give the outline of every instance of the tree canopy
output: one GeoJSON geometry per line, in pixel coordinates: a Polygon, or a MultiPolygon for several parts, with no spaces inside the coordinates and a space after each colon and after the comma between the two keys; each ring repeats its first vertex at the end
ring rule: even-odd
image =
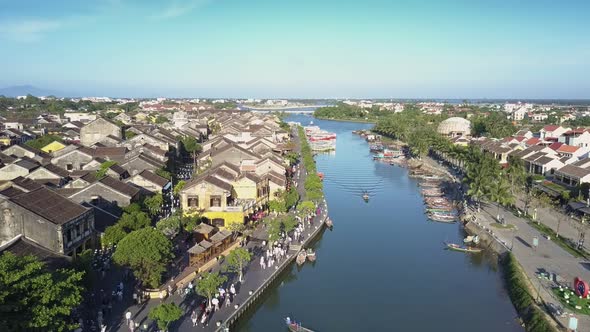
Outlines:
{"type": "Polygon", "coordinates": [[[172,243],[160,232],[152,228],[144,228],[130,233],[120,241],[113,256],[114,261],[118,264],[130,267],[133,271],[135,276],[143,283],[154,288],[158,287],[167,265],[171,261],[174,256],[172,252],[172,243]]]}
{"type": "Polygon", "coordinates": [[[28,330],[38,329],[48,331],[69,331],[75,329],[77,325],[70,320],[72,310],[81,303],[83,287],[81,285],[84,272],[79,272],[69,269],[59,269],[52,273],[48,271],[43,263],[33,256],[18,257],[9,252],[5,252],[0,257],[0,330],[5,331],[28,330]]]}
{"type": "Polygon", "coordinates": [[[181,318],[183,314],[183,310],[179,306],[174,303],[163,303],[151,309],[148,315],[149,318],[153,320],[157,323],[159,329],[164,330],[168,328],[169,324],[181,318]]]}
{"type": "Polygon", "coordinates": [[[230,271],[238,273],[238,278],[241,283],[243,276],[243,270],[246,265],[251,261],[252,257],[251,253],[247,250],[241,247],[238,247],[231,251],[226,258],[228,269],[230,271]]]}
{"type": "Polygon", "coordinates": [[[164,201],[162,193],[158,193],[154,195],[144,199],[143,203],[150,215],[155,216],[161,208],[164,202],[164,201]]]}
{"type": "Polygon", "coordinates": [[[227,279],[227,277],[219,274],[217,271],[213,273],[206,273],[202,275],[202,279],[197,283],[196,288],[198,294],[207,298],[210,306],[211,304],[211,300],[213,296],[218,290],[218,289],[227,279]]]}

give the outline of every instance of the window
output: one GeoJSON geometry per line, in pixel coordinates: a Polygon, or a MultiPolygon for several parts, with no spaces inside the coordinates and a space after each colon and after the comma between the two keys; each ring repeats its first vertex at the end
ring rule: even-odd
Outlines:
{"type": "Polygon", "coordinates": [[[198,208],[199,204],[198,203],[198,196],[190,196],[187,201],[189,209],[190,208],[198,208]]]}
{"type": "Polygon", "coordinates": [[[224,219],[220,218],[216,218],[212,220],[212,222],[213,226],[222,227],[226,226],[225,225],[225,223],[224,219]]]}
{"type": "Polygon", "coordinates": [[[73,165],[70,163],[69,162],[66,166],[66,170],[70,171],[73,170],[73,165]]]}
{"type": "Polygon", "coordinates": [[[68,230],[66,233],[66,243],[70,243],[72,239],[72,234],[71,230],[68,230]]]}
{"type": "Polygon", "coordinates": [[[210,207],[221,207],[221,196],[217,195],[215,196],[211,196],[210,201],[210,207]]]}

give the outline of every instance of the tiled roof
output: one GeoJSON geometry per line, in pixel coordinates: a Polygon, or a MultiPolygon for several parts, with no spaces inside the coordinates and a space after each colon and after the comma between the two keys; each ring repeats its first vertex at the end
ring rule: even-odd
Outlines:
{"type": "Polygon", "coordinates": [[[128,150],[124,147],[97,147],[94,151],[94,155],[97,156],[101,157],[120,158],[124,158],[125,155],[127,151],[128,150]]]}
{"type": "Polygon", "coordinates": [[[559,128],[561,126],[555,125],[547,125],[542,128],[546,131],[552,132],[559,128]]]}
{"type": "Polygon", "coordinates": [[[42,166],[49,171],[61,177],[65,178],[69,177],[69,172],[64,169],[53,164],[49,164],[42,166]]]}
{"type": "Polygon", "coordinates": [[[21,235],[18,236],[18,237],[8,242],[0,248],[0,252],[10,252],[19,257],[27,256],[31,255],[36,257],[41,261],[46,264],[48,268],[52,270],[55,269],[68,267],[72,259],[71,257],[59,254],[56,253],[41,246],[21,235]]]}
{"type": "Polygon", "coordinates": [[[524,143],[527,145],[536,145],[540,143],[542,141],[538,138],[534,137],[535,138],[531,138],[524,143]]]}
{"type": "Polygon", "coordinates": [[[98,181],[101,183],[117,191],[130,197],[132,197],[139,193],[140,189],[109,176],[105,176],[105,177],[98,181]]]}
{"type": "Polygon", "coordinates": [[[534,163],[540,165],[546,165],[555,160],[557,160],[556,159],[548,157],[549,156],[544,156],[535,160],[534,163]]]}
{"type": "Polygon", "coordinates": [[[14,163],[14,164],[24,168],[30,171],[35,169],[39,167],[40,166],[38,163],[29,161],[30,160],[22,159],[18,161],[14,163]]]}
{"type": "Polygon", "coordinates": [[[166,185],[166,184],[170,181],[148,170],[145,170],[138,174],[145,179],[149,181],[162,187],[166,185]]]}
{"type": "Polygon", "coordinates": [[[1,191],[0,190],[0,195],[7,197],[13,197],[26,192],[15,187],[11,187],[13,186],[10,187],[5,189],[1,191]]]}
{"type": "Polygon", "coordinates": [[[580,179],[586,176],[590,175],[590,170],[585,169],[577,166],[571,165],[566,165],[561,168],[557,170],[556,171],[556,172],[569,176],[580,179]]]}
{"type": "Polygon", "coordinates": [[[82,206],[69,200],[54,192],[46,188],[42,187],[33,191],[11,198],[11,201],[32,212],[56,224],[60,225],[68,222],[86,213],[89,210],[82,206]]]}
{"type": "Polygon", "coordinates": [[[564,145],[564,143],[557,142],[550,144],[548,147],[551,149],[556,151],[557,150],[563,145],[564,145]]]}
{"type": "Polygon", "coordinates": [[[231,191],[232,189],[232,185],[224,181],[213,176],[209,175],[203,179],[202,180],[227,191],[231,191]]]}
{"type": "Polygon", "coordinates": [[[14,185],[27,191],[32,191],[43,187],[43,186],[34,181],[30,179],[19,176],[11,181],[14,185]]]}
{"type": "Polygon", "coordinates": [[[565,144],[563,145],[561,145],[557,150],[557,152],[562,153],[572,153],[576,152],[579,148],[579,147],[567,145],[565,144]]]}

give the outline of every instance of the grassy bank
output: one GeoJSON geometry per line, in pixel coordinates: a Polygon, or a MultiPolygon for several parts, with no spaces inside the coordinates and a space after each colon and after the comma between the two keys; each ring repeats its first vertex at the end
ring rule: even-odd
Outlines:
{"type": "Polygon", "coordinates": [[[508,292],[513,304],[524,322],[526,331],[531,332],[557,332],[558,330],[552,325],[553,323],[535,302],[530,283],[520,265],[511,253],[508,253],[503,260],[503,271],[508,292]]]}

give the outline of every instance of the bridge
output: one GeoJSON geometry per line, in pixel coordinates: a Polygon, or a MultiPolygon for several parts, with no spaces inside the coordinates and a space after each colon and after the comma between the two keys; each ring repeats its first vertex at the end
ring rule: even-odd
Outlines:
{"type": "Polygon", "coordinates": [[[298,106],[272,107],[267,107],[269,108],[263,107],[260,108],[244,106],[242,105],[240,109],[254,112],[263,113],[278,112],[282,112],[296,114],[312,114],[317,108],[322,107],[329,106],[327,105],[320,105],[298,106]]]}

